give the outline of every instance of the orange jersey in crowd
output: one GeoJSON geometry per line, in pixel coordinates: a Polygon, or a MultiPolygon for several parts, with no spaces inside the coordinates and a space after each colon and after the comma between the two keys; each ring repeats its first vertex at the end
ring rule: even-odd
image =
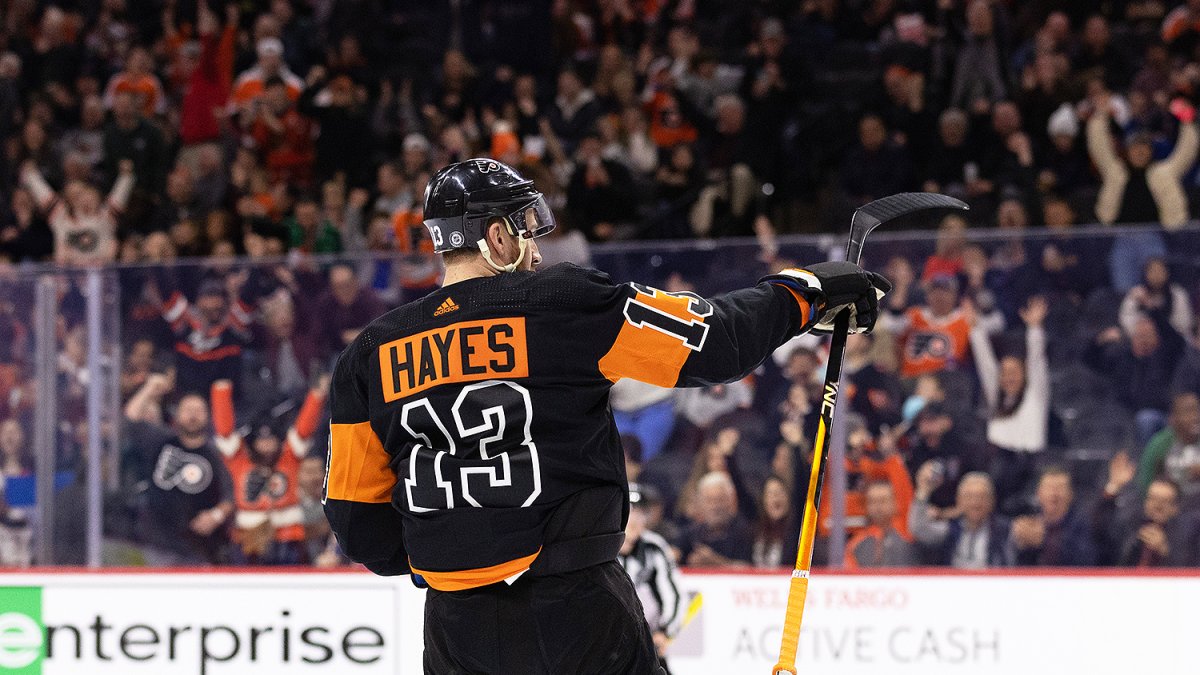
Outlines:
{"type": "Polygon", "coordinates": [[[269,520],[275,528],[275,540],[283,542],[302,541],[304,537],[303,515],[298,492],[299,461],[307,454],[324,405],[324,396],[311,390],[296,419],[288,431],[276,460],[272,465],[263,465],[253,459],[247,440],[237,432],[231,384],[224,380],[213,384],[211,395],[212,415],[217,444],[233,480],[237,510],[235,522],[237,531],[251,530],[269,520]]]}
{"type": "MultiPolygon", "coordinates": [[[[233,90],[231,94],[231,102],[237,106],[242,106],[258,98],[262,93],[267,79],[270,79],[256,66],[242,73],[233,84],[233,90]]],[[[298,100],[304,88],[304,81],[286,69],[278,74],[286,86],[288,97],[293,101],[298,100]]]]}
{"type": "MultiPolygon", "coordinates": [[[[851,536],[846,546],[846,552],[844,562],[845,569],[858,569],[863,565],[855,554],[864,541],[873,538],[880,544],[885,534],[879,526],[869,525],[860,529],[855,535],[851,536]]],[[[908,533],[898,530],[897,534],[905,541],[912,542],[912,537],[908,533]]],[[[883,551],[876,547],[877,556],[883,556],[883,551]]],[[[877,562],[870,566],[879,566],[877,562]]]]}
{"type": "Polygon", "coordinates": [[[696,141],[698,137],[698,130],[684,118],[679,110],[679,102],[672,93],[661,91],[654,94],[650,101],[645,104],[644,108],[650,122],[649,127],[649,134],[655,145],[661,148],[669,148],[682,143],[691,143],[696,141]]]}
{"type": "Polygon", "coordinates": [[[1192,11],[1185,5],[1177,7],[1167,15],[1162,24],[1161,31],[1161,36],[1164,42],[1171,43],[1178,39],[1188,32],[1195,32],[1200,33],[1200,22],[1192,17],[1192,11]]]}
{"type": "Polygon", "coordinates": [[[165,111],[165,99],[161,85],[155,75],[147,74],[137,76],[122,72],[115,75],[110,79],[104,95],[105,106],[111,109],[113,100],[117,94],[129,92],[139,97],[142,104],[142,112],[147,118],[165,111]]]}
{"type": "MultiPolygon", "coordinates": [[[[867,526],[865,495],[866,486],[873,481],[885,480],[892,485],[898,512],[893,520],[893,527],[904,536],[908,536],[907,519],[908,510],[913,498],[914,488],[903,460],[899,455],[893,454],[882,459],[861,456],[858,460],[846,459],[846,471],[851,484],[845,495],[845,512],[848,536],[854,537],[867,526]]],[[[820,505],[818,524],[820,532],[824,537],[829,535],[831,511],[831,500],[825,498],[820,505]]]]}
{"type": "Polygon", "coordinates": [[[970,325],[963,313],[957,309],[943,317],[934,317],[926,308],[914,307],[906,311],[908,326],[901,339],[901,376],[914,377],[955,367],[966,362],[968,352],[970,325]]]}

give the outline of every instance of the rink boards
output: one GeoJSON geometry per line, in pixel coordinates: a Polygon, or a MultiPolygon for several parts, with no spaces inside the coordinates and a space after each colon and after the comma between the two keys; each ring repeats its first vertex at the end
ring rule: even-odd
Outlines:
{"type": "MultiPolygon", "coordinates": [[[[239,675],[282,673],[394,674],[420,672],[422,595],[405,578],[387,579],[359,573],[110,573],[54,573],[0,574],[0,675],[70,674],[239,675]]],[[[896,673],[916,674],[1188,672],[1193,664],[1200,595],[1200,572],[1138,575],[1119,573],[953,574],[913,571],[895,575],[814,574],[797,663],[801,670],[825,675],[896,673]]],[[[777,655],[788,584],[788,574],[689,574],[685,576],[686,593],[703,593],[703,608],[671,648],[670,661],[675,675],[769,673],[777,655]]]]}

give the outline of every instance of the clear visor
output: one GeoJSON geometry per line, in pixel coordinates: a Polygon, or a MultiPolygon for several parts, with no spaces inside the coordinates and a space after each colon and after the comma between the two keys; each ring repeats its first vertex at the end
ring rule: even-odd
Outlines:
{"type": "Polygon", "coordinates": [[[521,237],[527,239],[539,237],[544,235],[555,229],[556,225],[552,212],[546,203],[544,197],[540,196],[506,215],[507,218],[517,230],[521,237]]]}

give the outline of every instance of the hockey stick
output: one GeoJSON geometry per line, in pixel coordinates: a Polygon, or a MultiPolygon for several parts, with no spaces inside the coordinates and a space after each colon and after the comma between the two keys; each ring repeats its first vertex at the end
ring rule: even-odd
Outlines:
{"type": "Polygon", "coordinates": [[[701,609],[703,602],[703,594],[698,592],[694,596],[690,602],[680,627],[680,632],[688,626],[697,615],[701,609]]]}
{"type": "MultiPolygon", "coordinates": [[[[773,675],[784,673],[796,675],[795,662],[809,579],[825,465],[829,450],[829,435],[838,394],[842,363],[849,329],[850,311],[841,311],[835,319],[817,432],[815,439],[813,461],[804,508],[797,560],[791,579],[779,659],[772,671],[773,675]]],[[[904,215],[924,210],[950,208],[966,210],[967,204],[948,196],[931,193],[901,193],[873,201],[857,209],[853,214],[846,261],[859,263],[867,235],[878,226],[904,215]]]]}
{"type": "Polygon", "coordinates": [[[686,609],[680,628],[675,637],[669,639],[667,643],[668,648],[691,623],[701,610],[703,603],[703,593],[697,592],[693,597],[686,609]]]}

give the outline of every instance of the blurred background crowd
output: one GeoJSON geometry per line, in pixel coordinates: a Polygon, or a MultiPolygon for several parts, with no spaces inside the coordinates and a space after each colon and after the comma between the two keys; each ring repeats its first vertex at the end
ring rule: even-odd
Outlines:
{"type": "MultiPolygon", "coordinates": [[[[934,190],[963,198],[973,209],[917,236],[880,237],[867,262],[896,282],[878,332],[850,343],[845,510],[850,538],[834,547],[822,536],[817,561],[850,566],[1200,565],[1200,342],[1193,309],[1200,292],[1200,232],[1191,222],[1200,194],[1195,104],[1200,97],[1200,2],[937,0],[463,0],[9,1],[0,31],[0,397],[0,567],[44,562],[33,555],[33,301],[27,274],[59,270],[57,502],[53,563],[80,563],[85,394],[89,380],[81,283],[71,270],[102,268],[113,276],[120,351],[118,437],[105,500],[106,559],[114,564],[343,564],[321,515],[326,376],[337,353],[374,317],[435,287],[441,271],[421,221],[422,193],[432,170],[480,154],[501,159],[535,181],[557,214],[559,229],[539,242],[546,262],[573,261],[670,290],[726,291],[782,266],[827,258],[826,233],[843,232],[855,206],[898,191],[934,190]]],[[[821,343],[800,338],[742,383],[675,392],[624,381],[614,389],[613,408],[649,527],[664,536],[681,564],[787,566],[795,549],[825,357],[821,343]]]]}

